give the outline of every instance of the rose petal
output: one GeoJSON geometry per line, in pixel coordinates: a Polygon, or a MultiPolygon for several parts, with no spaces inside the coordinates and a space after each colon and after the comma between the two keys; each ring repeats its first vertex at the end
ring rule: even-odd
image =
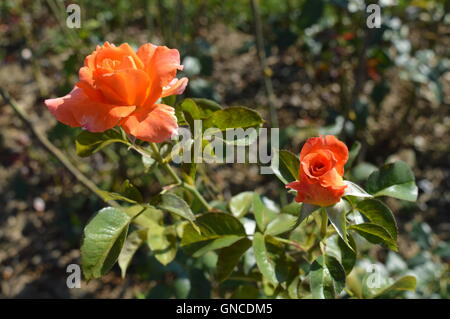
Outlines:
{"type": "Polygon", "coordinates": [[[335,136],[331,135],[326,135],[328,136],[315,137],[308,139],[308,140],[303,147],[300,154],[300,162],[307,155],[320,149],[325,150],[330,150],[333,154],[336,160],[336,168],[339,174],[342,176],[344,172],[344,166],[348,159],[348,149],[346,145],[342,142],[338,140],[335,136]]]}
{"type": "Polygon", "coordinates": [[[302,181],[293,182],[286,185],[286,187],[291,188],[297,191],[297,195],[294,201],[306,203],[323,207],[332,205],[338,202],[343,195],[345,190],[345,185],[342,187],[324,187],[318,182],[313,183],[309,183],[305,180],[300,180],[302,181]]]}
{"type": "Polygon", "coordinates": [[[180,63],[180,55],[178,50],[174,49],[170,49],[165,46],[158,46],[155,50],[151,60],[150,71],[149,73],[152,80],[156,79],[161,87],[167,86],[171,81],[175,78],[177,70],[181,70],[184,68],[180,63]]]}
{"type": "Polygon", "coordinates": [[[101,76],[95,79],[96,88],[100,90],[107,101],[112,104],[121,105],[142,105],[147,98],[149,87],[149,77],[144,71],[135,69],[125,69],[101,76]]]}
{"type": "Polygon", "coordinates": [[[51,113],[55,116],[57,120],[67,125],[74,127],[83,127],[89,131],[94,132],[101,132],[116,126],[119,120],[123,117],[127,116],[135,110],[135,106],[120,106],[110,105],[93,101],[86,95],[82,89],[75,87],[68,95],[58,98],[45,100],[45,103],[51,113]]]}
{"type": "Polygon", "coordinates": [[[184,77],[180,79],[176,78],[172,80],[168,87],[164,88],[163,87],[162,96],[163,97],[174,95],[178,95],[183,93],[188,83],[188,78],[184,77]]]}
{"type": "Polygon", "coordinates": [[[174,108],[164,104],[156,104],[153,109],[149,112],[145,110],[139,110],[127,117],[121,124],[121,125],[127,133],[132,135],[139,139],[146,141],[159,143],[165,141],[173,135],[176,134],[178,126],[174,108]]]}
{"type": "Polygon", "coordinates": [[[140,58],[144,65],[144,71],[146,71],[149,75],[150,73],[151,61],[157,47],[157,46],[150,43],[143,44],[145,45],[140,46],[137,52],[137,56],[140,58]]]}

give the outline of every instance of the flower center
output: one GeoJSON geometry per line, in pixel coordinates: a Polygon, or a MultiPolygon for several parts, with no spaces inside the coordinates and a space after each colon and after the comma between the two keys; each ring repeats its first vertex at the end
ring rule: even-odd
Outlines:
{"type": "Polygon", "coordinates": [[[329,169],[328,167],[330,163],[330,161],[324,161],[324,158],[318,158],[317,160],[313,161],[312,165],[310,167],[310,171],[311,175],[316,176],[320,176],[327,172],[329,169]]]}
{"type": "Polygon", "coordinates": [[[305,173],[311,177],[319,177],[325,174],[334,167],[335,162],[331,153],[328,151],[321,150],[313,153],[308,154],[302,161],[302,165],[305,173]]]}

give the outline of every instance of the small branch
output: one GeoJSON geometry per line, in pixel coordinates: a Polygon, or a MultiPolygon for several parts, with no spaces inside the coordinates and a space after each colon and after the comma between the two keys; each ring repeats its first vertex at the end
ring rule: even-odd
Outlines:
{"type": "Polygon", "coordinates": [[[276,237],[276,241],[277,240],[286,244],[293,246],[302,251],[304,251],[304,250],[301,246],[301,245],[294,241],[278,237],[276,237]]]}
{"type": "Polygon", "coordinates": [[[270,123],[272,127],[279,127],[277,111],[276,112],[277,101],[274,92],[271,77],[272,72],[270,68],[267,64],[265,51],[264,48],[264,41],[261,18],[259,8],[259,0],[251,0],[251,4],[254,21],[255,35],[257,47],[257,51],[264,79],[264,83],[267,97],[269,101],[270,123]]]}
{"type": "Polygon", "coordinates": [[[155,158],[166,171],[173,179],[175,183],[174,185],[171,185],[171,187],[179,186],[188,191],[197,199],[199,200],[201,204],[205,207],[207,211],[211,211],[212,208],[202,195],[198,191],[195,187],[189,184],[183,182],[175,172],[168,162],[165,162],[160,153],[158,148],[155,143],[150,143],[154,158],[155,158]]]}
{"type": "MultiPolygon", "coordinates": [[[[29,115],[24,112],[9,95],[6,91],[0,88],[0,94],[4,100],[6,104],[10,105],[22,121],[30,130],[33,135],[40,143],[44,148],[47,151],[59,160],[59,161],[81,184],[104,201],[105,201],[102,195],[101,194],[101,190],[88,178],[76,167],[71,163],[68,159],[57,147],[52,144],[42,132],[37,129],[35,125],[31,119],[29,119],[29,115]]],[[[121,207],[118,203],[114,201],[106,201],[110,205],[116,207],[121,207]]]]}

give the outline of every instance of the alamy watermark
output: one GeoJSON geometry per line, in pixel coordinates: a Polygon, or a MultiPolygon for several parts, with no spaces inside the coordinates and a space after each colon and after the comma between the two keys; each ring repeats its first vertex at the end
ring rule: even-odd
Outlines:
{"type": "Polygon", "coordinates": [[[370,264],[367,269],[368,274],[366,278],[365,279],[365,285],[370,289],[378,289],[384,286],[388,283],[388,281],[386,277],[382,275],[383,268],[379,265],[375,264],[370,264]]]}
{"type": "Polygon", "coordinates": [[[75,28],[81,28],[81,9],[79,5],[77,4],[69,4],[66,9],[66,11],[68,14],[66,21],[66,23],[67,27],[72,29],[75,28]]]}
{"type": "Polygon", "coordinates": [[[371,4],[366,7],[366,13],[370,13],[367,18],[366,20],[366,24],[368,28],[380,28],[381,26],[381,9],[379,5],[377,4],[371,4]]]}
{"type": "MultiPolygon", "coordinates": [[[[69,4],[66,8],[66,13],[68,14],[66,20],[66,26],[71,29],[76,28],[81,28],[81,7],[77,4],[69,4]]],[[[366,8],[366,13],[369,13],[366,20],[366,24],[368,28],[381,28],[381,9],[380,5],[376,4],[369,4],[366,8]]]]}
{"type": "Polygon", "coordinates": [[[81,288],[81,267],[77,264],[69,264],[66,269],[66,273],[70,274],[68,275],[66,280],[66,284],[69,289],[77,288],[81,288]]]}
{"type": "Polygon", "coordinates": [[[241,163],[260,164],[260,174],[272,174],[274,169],[278,169],[279,132],[279,128],[231,128],[223,130],[216,128],[210,128],[204,129],[202,121],[196,119],[193,123],[192,130],[184,127],[178,128],[178,135],[174,137],[177,141],[171,151],[171,157],[173,162],[177,164],[186,163],[206,163],[210,164],[241,163]]]}

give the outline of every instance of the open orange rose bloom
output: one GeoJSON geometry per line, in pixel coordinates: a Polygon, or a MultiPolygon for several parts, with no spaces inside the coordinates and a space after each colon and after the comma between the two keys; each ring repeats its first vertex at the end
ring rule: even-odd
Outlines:
{"type": "Polygon", "coordinates": [[[297,191],[296,201],[321,206],[328,206],[337,203],[343,195],[346,187],[343,181],[344,166],[348,159],[348,149],[346,145],[335,137],[331,135],[309,138],[301,150],[300,157],[299,180],[286,185],[287,188],[291,188],[297,191]]]}
{"type": "Polygon", "coordinates": [[[176,79],[176,72],[184,68],[180,63],[180,55],[178,50],[148,43],[141,46],[136,52],[126,43],[117,47],[105,41],[104,46],[97,46],[96,50],[85,59],[84,65],[79,72],[79,81],[71,92],[64,97],[46,100],[45,104],[58,121],[73,127],[82,127],[91,132],[101,132],[120,125],[127,133],[145,141],[154,142],[163,142],[176,132],[178,126],[174,110],[171,106],[157,103],[160,98],[183,93],[188,82],[188,78],[176,79]]]}

